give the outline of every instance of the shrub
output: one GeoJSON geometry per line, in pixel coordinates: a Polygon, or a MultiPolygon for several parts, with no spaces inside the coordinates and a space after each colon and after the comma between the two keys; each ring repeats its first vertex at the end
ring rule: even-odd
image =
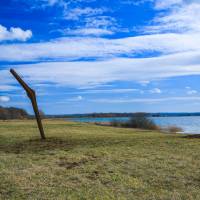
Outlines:
{"type": "Polygon", "coordinates": [[[146,113],[135,113],[130,119],[130,120],[126,122],[122,122],[118,121],[115,120],[111,122],[111,125],[117,127],[136,128],[142,129],[153,130],[159,130],[160,128],[155,124],[153,120],[148,117],[146,113]]]}
{"type": "Polygon", "coordinates": [[[133,117],[131,117],[131,119],[124,125],[131,128],[149,129],[147,130],[157,130],[159,127],[155,124],[153,120],[148,117],[145,113],[135,113],[133,117]]]}
{"type": "Polygon", "coordinates": [[[110,125],[116,127],[122,127],[123,125],[123,123],[122,122],[117,120],[114,120],[110,122],[110,125]]]}
{"type": "Polygon", "coordinates": [[[166,131],[170,133],[176,133],[181,132],[184,130],[182,128],[175,126],[170,126],[166,128],[166,131]]]}

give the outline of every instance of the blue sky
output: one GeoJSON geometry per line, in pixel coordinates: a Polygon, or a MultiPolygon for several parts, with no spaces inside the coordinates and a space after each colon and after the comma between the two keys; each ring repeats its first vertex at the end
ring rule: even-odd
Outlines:
{"type": "Polygon", "coordinates": [[[32,113],[30,102],[25,93],[8,71],[13,67],[37,93],[39,106],[46,114],[62,114],[104,112],[134,112],[138,111],[153,112],[196,112],[200,111],[200,6],[200,0],[86,0],[0,0],[0,106],[14,106],[23,108],[32,113]]]}

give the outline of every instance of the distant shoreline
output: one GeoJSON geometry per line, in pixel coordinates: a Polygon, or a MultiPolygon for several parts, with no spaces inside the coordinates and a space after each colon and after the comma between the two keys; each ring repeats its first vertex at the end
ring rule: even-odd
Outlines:
{"type": "MultiPolygon", "coordinates": [[[[63,115],[46,115],[46,118],[101,118],[120,117],[130,117],[134,116],[135,113],[91,113],[87,114],[73,114],[67,115],[69,114],[63,115]]],[[[185,112],[181,113],[168,113],[162,112],[164,113],[145,113],[147,117],[179,117],[196,116],[200,116],[200,112],[196,112],[188,113],[185,112]]]]}

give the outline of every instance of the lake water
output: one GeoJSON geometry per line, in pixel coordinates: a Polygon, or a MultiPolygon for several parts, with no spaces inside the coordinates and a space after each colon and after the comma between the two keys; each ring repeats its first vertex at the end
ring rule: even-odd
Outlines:
{"type": "MultiPolygon", "coordinates": [[[[162,127],[172,126],[174,125],[182,128],[184,132],[184,133],[199,134],[200,134],[200,116],[188,116],[186,117],[152,117],[153,121],[158,125],[162,127]]],[[[106,118],[75,118],[71,119],[72,121],[85,122],[110,122],[114,120],[126,121],[129,120],[129,117],[110,117],[106,118]]]]}

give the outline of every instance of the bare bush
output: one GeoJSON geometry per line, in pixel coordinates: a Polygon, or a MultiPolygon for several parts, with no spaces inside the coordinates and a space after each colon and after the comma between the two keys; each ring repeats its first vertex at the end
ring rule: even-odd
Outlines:
{"type": "Polygon", "coordinates": [[[168,133],[176,133],[183,132],[183,129],[179,127],[175,126],[170,126],[165,129],[168,133]]]}
{"type": "Polygon", "coordinates": [[[117,127],[135,128],[141,129],[154,130],[160,130],[160,127],[155,124],[153,120],[148,117],[146,113],[135,113],[134,116],[131,117],[129,121],[125,122],[117,121],[115,120],[111,122],[111,125],[117,127]]]}

